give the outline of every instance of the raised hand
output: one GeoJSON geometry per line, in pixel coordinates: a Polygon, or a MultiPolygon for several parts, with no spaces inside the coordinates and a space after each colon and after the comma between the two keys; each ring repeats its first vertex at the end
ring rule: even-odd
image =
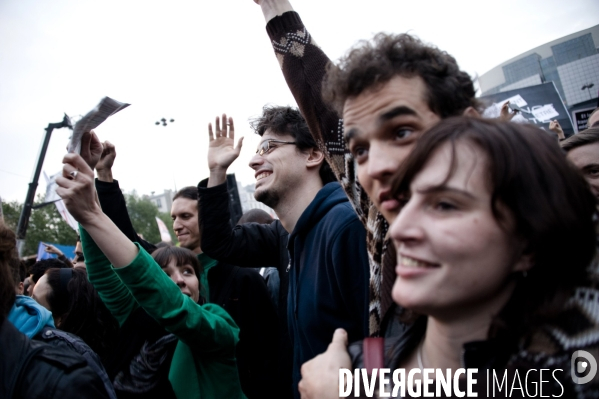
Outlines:
{"type": "Polygon", "coordinates": [[[100,159],[103,149],[102,145],[99,139],[93,130],[92,131],[84,133],[81,140],[81,150],[80,152],[81,156],[91,169],[93,170],[100,159]]]}
{"type": "Polygon", "coordinates": [[[549,124],[549,130],[557,134],[558,139],[561,140],[565,139],[565,135],[562,128],[557,120],[551,120],[549,124]]]}
{"type": "Polygon", "coordinates": [[[96,170],[100,181],[111,182],[113,181],[112,171],[112,167],[114,163],[116,156],[116,150],[114,145],[108,141],[106,141],[103,143],[103,150],[99,161],[96,166],[96,170]]]}
{"type": "Polygon", "coordinates": [[[290,0],[253,0],[256,4],[260,5],[266,22],[277,16],[289,11],[293,11],[293,8],[289,1],[290,0]]]}
{"type": "Polygon", "coordinates": [[[506,101],[503,105],[500,111],[500,114],[499,119],[503,121],[511,121],[516,114],[516,112],[510,112],[509,103],[509,101],[506,101]]]}
{"type": "Polygon", "coordinates": [[[208,163],[210,173],[209,186],[221,184],[226,180],[226,172],[228,168],[239,156],[243,140],[243,136],[238,140],[237,147],[234,147],[234,123],[231,117],[227,118],[226,113],[220,119],[216,116],[214,132],[211,122],[208,126],[209,138],[208,163]]]}
{"type": "Polygon", "coordinates": [[[85,160],[80,155],[73,153],[67,153],[63,159],[63,174],[55,179],[58,186],[56,192],[63,200],[68,210],[75,219],[83,225],[93,222],[98,214],[102,214],[101,208],[96,200],[96,192],[94,184],[94,173],[85,160]]]}
{"type": "Polygon", "coordinates": [[[42,243],[45,247],[45,252],[52,254],[56,254],[58,256],[64,255],[63,252],[54,246],[50,244],[42,243]]]}

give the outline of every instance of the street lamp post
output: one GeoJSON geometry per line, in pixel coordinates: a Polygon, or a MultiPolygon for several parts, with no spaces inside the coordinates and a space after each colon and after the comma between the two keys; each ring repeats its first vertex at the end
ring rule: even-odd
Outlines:
{"type": "Polygon", "coordinates": [[[590,99],[592,99],[592,94],[591,96],[590,90],[593,86],[594,88],[594,83],[588,83],[584,85],[583,85],[581,89],[582,90],[583,90],[587,89],[589,94],[590,99]]]}
{"type": "Polygon", "coordinates": [[[24,246],[26,234],[36,191],[45,156],[53,130],[65,127],[72,129],[71,123],[67,115],[65,114],[62,121],[58,123],[50,123],[45,129],[46,133],[39,154],[37,163],[31,183],[30,183],[26,198],[19,220],[16,233],[17,239],[17,247],[19,252],[19,256],[22,256],[22,251],[24,246]]]}

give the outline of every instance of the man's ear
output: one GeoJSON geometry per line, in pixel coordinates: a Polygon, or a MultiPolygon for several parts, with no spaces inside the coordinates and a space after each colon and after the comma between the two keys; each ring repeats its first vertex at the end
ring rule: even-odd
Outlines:
{"type": "Polygon", "coordinates": [[[311,148],[308,153],[308,156],[306,160],[306,166],[309,168],[313,168],[315,167],[320,168],[320,166],[324,161],[325,159],[324,152],[317,148],[311,148]]]}
{"type": "Polygon", "coordinates": [[[474,107],[470,106],[466,108],[462,114],[463,116],[474,117],[478,117],[482,116],[480,114],[474,107]]]}

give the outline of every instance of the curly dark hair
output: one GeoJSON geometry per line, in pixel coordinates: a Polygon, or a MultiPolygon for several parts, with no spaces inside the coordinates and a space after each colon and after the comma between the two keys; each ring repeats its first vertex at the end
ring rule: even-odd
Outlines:
{"type": "MultiPolygon", "coordinates": [[[[301,153],[313,148],[321,150],[315,141],[304,118],[298,109],[287,106],[283,106],[265,105],[261,116],[249,121],[254,132],[262,137],[267,129],[276,134],[288,134],[294,137],[296,147],[301,153]]],[[[319,172],[323,185],[337,180],[328,162],[324,160],[320,168],[319,172]]]]}
{"type": "Polygon", "coordinates": [[[118,322],[106,307],[93,286],[88,280],[87,271],[82,268],[51,268],[46,271],[47,281],[51,289],[46,299],[55,318],[60,318],[60,322],[57,326],[59,329],[76,335],[89,345],[92,350],[97,353],[102,361],[106,360],[118,334],[118,322]],[[61,282],[61,274],[66,274],[68,279],[66,283],[61,282]]]}
{"type": "Polygon", "coordinates": [[[501,335],[506,336],[513,341],[530,336],[541,326],[549,322],[555,322],[575,287],[591,284],[586,270],[595,254],[596,236],[593,218],[596,211],[595,199],[582,175],[566,159],[553,137],[533,126],[467,117],[456,117],[442,121],[421,136],[413,150],[395,176],[393,194],[398,197],[409,195],[410,183],[425,166],[435,150],[448,143],[452,148],[454,156],[450,164],[449,178],[456,165],[456,146],[460,143],[472,143],[486,154],[488,183],[491,196],[491,209],[500,226],[507,228],[506,218],[509,214],[516,224],[509,230],[527,244],[526,253],[532,257],[534,265],[527,273],[527,278],[519,278],[511,298],[494,320],[489,333],[490,337],[501,335]]]}
{"type": "Polygon", "coordinates": [[[417,76],[421,77],[427,87],[426,100],[431,111],[443,118],[462,114],[468,107],[481,108],[475,96],[473,81],[467,73],[460,70],[456,61],[452,56],[433,46],[425,44],[417,38],[408,34],[395,34],[379,33],[370,41],[360,41],[339,61],[338,65],[329,64],[323,85],[323,98],[342,116],[345,101],[349,98],[354,97],[371,88],[377,89],[397,75],[409,78],[417,76]]]}

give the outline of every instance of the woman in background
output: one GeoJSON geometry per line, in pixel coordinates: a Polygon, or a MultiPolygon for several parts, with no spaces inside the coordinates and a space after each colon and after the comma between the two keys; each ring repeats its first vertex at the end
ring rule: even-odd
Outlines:
{"type": "MultiPolygon", "coordinates": [[[[238,341],[239,329],[226,311],[214,304],[199,305],[199,282],[191,265],[181,263],[173,256],[166,265],[160,265],[143,249],[129,240],[102,211],[95,192],[93,171],[79,155],[67,154],[64,159],[63,177],[57,178],[57,192],[63,199],[69,211],[81,225],[81,240],[87,268],[91,280],[122,328],[140,307],[174,337],[176,344],[168,372],[168,379],[177,398],[245,398],[241,390],[235,358],[235,347],[238,341]]],[[[139,375],[135,369],[130,375],[141,377],[136,380],[142,382],[145,375],[139,375]]],[[[160,341],[161,349],[169,343],[160,341]]],[[[171,339],[167,334],[163,340],[171,339]]],[[[168,349],[163,355],[168,357],[168,349]]]]}

